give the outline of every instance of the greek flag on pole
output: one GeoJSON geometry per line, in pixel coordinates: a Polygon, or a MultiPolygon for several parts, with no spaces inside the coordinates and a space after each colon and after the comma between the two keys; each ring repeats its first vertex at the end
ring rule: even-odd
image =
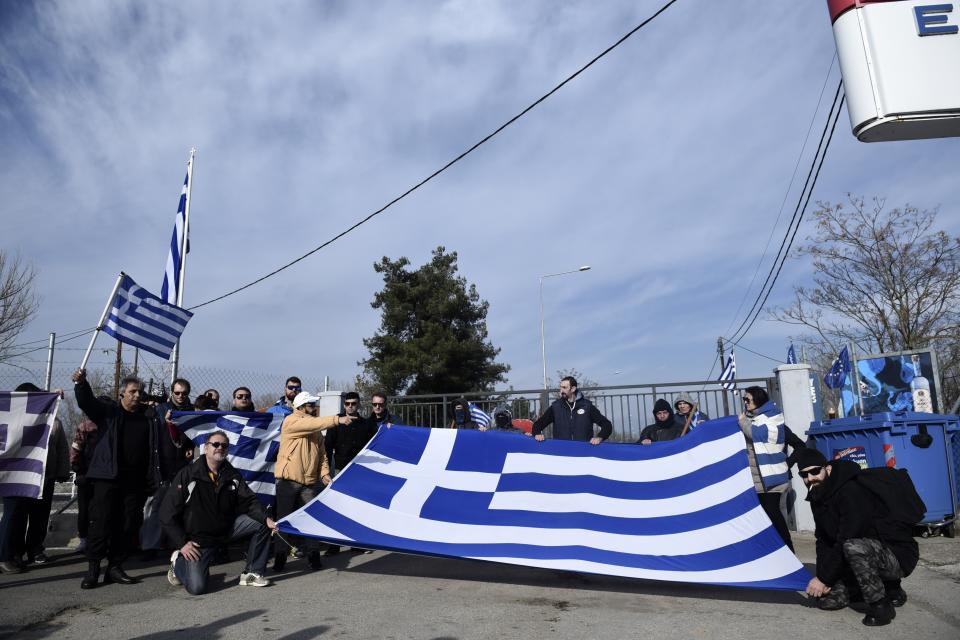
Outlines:
{"type": "Polygon", "coordinates": [[[318,497],[280,522],[280,530],[346,545],[636,578],[803,591],[811,577],[782,541],[758,502],[737,417],[728,417],[706,423],[681,439],[644,446],[549,440],[541,442],[517,434],[409,427],[383,428],[318,497]]]}
{"type": "Polygon", "coordinates": [[[0,496],[40,499],[42,491],[49,438],[59,404],[59,394],[42,392],[0,392],[0,496]]]}
{"type": "Polygon", "coordinates": [[[202,446],[210,433],[220,430],[227,434],[231,445],[227,459],[240,474],[266,507],[275,503],[275,484],[274,471],[280,440],[280,429],[285,416],[281,414],[249,412],[237,412],[231,413],[207,411],[203,412],[171,412],[172,421],[198,446],[202,446]]]}
{"type": "Polygon", "coordinates": [[[834,389],[842,387],[847,376],[850,370],[850,362],[847,348],[845,345],[833,362],[830,370],[824,377],[825,384],[830,388],[834,389]]]}
{"type": "Polygon", "coordinates": [[[718,380],[718,382],[722,388],[729,390],[735,389],[735,377],[736,373],[735,356],[734,352],[731,353],[728,357],[726,364],[718,380]]]}
{"type": "MultiPolygon", "coordinates": [[[[188,189],[189,172],[184,181],[177,212],[161,290],[161,299],[165,302],[171,304],[178,304],[178,296],[179,278],[182,262],[181,249],[184,245],[183,241],[186,230],[186,204],[188,189]]],[[[189,239],[186,245],[186,252],[189,252],[189,239]]]]}
{"type": "Polygon", "coordinates": [[[472,403],[468,403],[470,415],[473,421],[480,427],[487,427],[492,421],[492,417],[476,405],[472,403]]]}
{"type": "Polygon", "coordinates": [[[788,349],[787,356],[787,364],[797,364],[797,359],[794,346],[792,343],[788,349]]]}
{"type": "Polygon", "coordinates": [[[122,342],[165,358],[169,357],[193,313],[174,305],[165,303],[160,299],[135,283],[128,275],[124,274],[112,304],[108,318],[101,330],[122,342]]]}

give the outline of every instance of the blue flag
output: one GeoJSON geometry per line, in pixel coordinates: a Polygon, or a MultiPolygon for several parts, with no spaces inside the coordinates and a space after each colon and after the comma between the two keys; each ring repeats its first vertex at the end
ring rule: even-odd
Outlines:
{"type": "Polygon", "coordinates": [[[282,532],[309,536],[340,544],[438,556],[465,558],[558,570],[658,580],[803,591],[811,577],[785,545],[757,500],[742,434],[735,416],[708,422],[682,438],[645,447],[552,440],[541,442],[515,434],[470,430],[382,427],[370,442],[316,499],[278,523],[282,532]]]}
{"type": "Polygon", "coordinates": [[[845,346],[834,360],[830,370],[824,377],[824,383],[830,388],[834,389],[841,388],[850,370],[850,362],[847,347],[845,346]]]}
{"type": "Polygon", "coordinates": [[[794,347],[795,346],[791,343],[787,353],[787,364],[797,364],[797,359],[794,347]]]}

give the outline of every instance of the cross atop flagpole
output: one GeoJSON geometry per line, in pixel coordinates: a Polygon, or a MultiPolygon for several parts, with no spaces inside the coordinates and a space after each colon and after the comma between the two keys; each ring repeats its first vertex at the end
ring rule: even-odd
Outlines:
{"type": "MultiPolygon", "coordinates": [[[[173,255],[175,245],[171,242],[171,253],[168,259],[168,266],[171,262],[179,267],[173,275],[175,283],[176,294],[174,302],[177,306],[182,308],[185,279],[185,270],[186,258],[189,246],[189,224],[191,204],[191,197],[193,182],[193,173],[196,151],[195,147],[190,150],[190,156],[187,163],[187,173],[184,185],[184,190],[181,205],[178,210],[174,231],[175,237],[178,232],[177,223],[182,212],[183,218],[180,238],[176,238],[179,256],[173,255]]],[[[179,355],[179,339],[174,348],[171,363],[171,383],[178,377],[179,355]]],[[[167,277],[171,276],[168,272],[167,277]]]]}

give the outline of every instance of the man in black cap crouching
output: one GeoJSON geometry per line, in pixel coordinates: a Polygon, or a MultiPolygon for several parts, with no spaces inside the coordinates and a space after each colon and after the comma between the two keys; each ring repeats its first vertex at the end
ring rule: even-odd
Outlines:
{"type": "Polygon", "coordinates": [[[818,598],[818,608],[825,610],[840,610],[850,604],[852,592],[860,591],[868,610],[862,621],[867,626],[888,625],[896,615],[895,607],[902,606],[908,597],[900,586],[900,580],[911,573],[919,560],[919,551],[910,526],[890,517],[889,508],[883,499],[858,479],[862,469],[855,463],[847,460],[827,461],[823,454],[811,447],[797,451],[797,465],[800,475],[808,489],[808,497],[815,521],[816,551],[816,574],[807,585],[806,594],[818,598]]]}

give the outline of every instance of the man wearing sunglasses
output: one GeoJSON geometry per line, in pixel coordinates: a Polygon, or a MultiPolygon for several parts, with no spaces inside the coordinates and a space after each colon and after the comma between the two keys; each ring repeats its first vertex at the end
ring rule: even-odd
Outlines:
{"type": "MultiPolygon", "coordinates": [[[[331,482],[330,471],[324,443],[324,432],[336,426],[350,425],[359,419],[359,415],[319,416],[318,403],[320,398],[302,390],[293,400],[293,412],[283,420],[279,448],[274,473],[276,480],[276,512],[278,518],[283,518],[311,501],[318,494],[317,486],[325,486],[331,482]]],[[[318,542],[290,535],[290,539],[298,540],[298,547],[303,550],[309,549],[308,561],[312,569],[322,569],[318,542]]],[[[284,568],[287,556],[285,552],[276,553],[273,570],[280,571],[284,568]]]]}
{"type": "Polygon", "coordinates": [[[245,567],[239,578],[239,585],[261,587],[271,584],[264,576],[269,553],[270,531],[276,529],[275,521],[266,516],[258,499],[239,473],[226,459],[231,442],[224,431],[215,431],[208,436],[201,455],[195,462],[178,473],[161,506],[161,520],[166,533],[176,546],[167,575],[168,581],[175,586],[183,585],[189,594],[198,595],[206,591],[210,565],[216,554],[218,547],[232,541],[250,538],[245,567]]]}
{"type": "Polygon", "coordinates": [[[371,397],[371,411],[370,420],[373,422],[372,427],[373,435],[377,432],[381,426],[391,426],[395,421],[394,417],[389,412],[387,406],[387,395],[381,392],[374,392],[371,397]]]}
{"type": "Polygon", "coordinates": [[[858,464],[848,460],[829,461],[816,449],[808,448],[796,453],[799,474],[808,490],[808,499],[814,517],[817,556],[815,577],[810,580],[806,590],[808,595],[818,598],[818,607],[823,610],[839,610],[847,606],[857,593],[868,607],[862,623],[868,626],[888,625],[896,615],[895,608],[906,603],[907,597],[899,581],[911,573],[919,560],[919,550],[910,527],[893,521],[881,499],[856,479],[861,470],[858,464]]]}
{"type": "Polygon", "coordinates": [[[297,376],[291,376],[286,381],[283,395],[276,403],[265,410],[267,412],[288,416],[292,414],[294,410],[293,401],[302,390],[302,382],[297,376]]]}
{"type": "Polygon", "coordinates": [[[240,412],[252,412],[256,411],[252,398],[252,394],[249,388],[241,386],[235,389],[232,394],[232,402],[231,411],[240,412]]]}
{"type": "Polygon", "coordinates": [[[375,419],[363,419],[359,413],[359,394],[353,390],[342,394],[343,411],[338,414],[339,417],[348,416],[356,421],[346,425],[339,425],[327,431],[324,436],[324,442],[328,459],[332,466],[331,470],[334,474],[344,469],[372,438],[377,428],[375,419]]]}

